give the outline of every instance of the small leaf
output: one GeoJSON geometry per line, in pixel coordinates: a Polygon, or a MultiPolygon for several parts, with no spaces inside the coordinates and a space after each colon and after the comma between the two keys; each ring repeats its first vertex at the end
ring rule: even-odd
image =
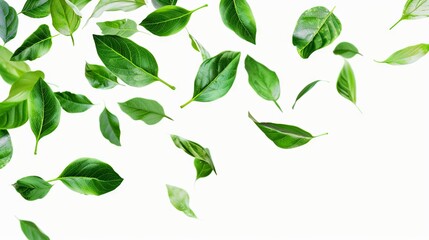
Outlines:
{"type": "Polygon", "coordinates": [[[177,1],[178,0],[152,0],[152,3],[155,8],[160,8],[164,6],[171,5],[176,5],[177,1]]]}
{"type": "Polygon", "coordinates": [[[90,2],[92,1],[90,0],[69,0],[72,4],[76,6],[79,10],[81,10],[90,2]]]}
{"type": "Polygon", "coordinates": [[[28,97],[34,86],[40,78],[44,78],[45,76],[43,72],[39,71],[30,71],[25,73],[21,76],[19,80],[12,84],[8,97],[5,101],[10,102],[21,102],[27,100],[28,97]]]}
{"type": "Polygon", "coordinates": [[[10,161],[12,157],[13,153],[13,148],[11,138],[7,130],[0,130],[0,169],[4,168],[10,161]]]}
{"type": "Polygon", "coordinates": [[[353,44],[346,42],[340,42],[336,47],[333,52],[335,55],[339,55],[345,58],[351,58],[358,54],[361,55],[363,55],[359,53],[359,51],[353,44]]]}
{"type": "Polygon", "coordinates": [[[403,20],[411,20],[425,18],[429,17],[429,1],[427,0],[408,0],[405,5],[403,11],[401,18],[390,28],[390,30],[392,29],[399,23],[403,20]]]}
{"type": "Polygon", "coordinates": [[[109,71],[106,67],[100,65],[90,64],[86,63],[85,68],[85,76],[93,88],[100,89],[110,89],[118,85],[117,78],[114,74],[109,71]]]}
{"type": "Polygon", "coordinates": [[[103,162],[96,159],[90,158],[82,158],[73,162],[66,167],[59,177],[54,180],[59,180],[69,188],[74,191],[82,194],[89,195],[95,195],[97,196],[105,194],[114,190],[121,184],[123,180],[114,170],[111,166],[103,162]]]}
{"type": "Polygon", "coordinates": [[[356,103],[356,83],[354,74],[352,69],[349,63],[345,60],[345,62],[337,81],[337,90],[340,95],[349,100],[354,104],[357,106],[356,103]]]}
{"type": "MultiPolygon", "coordinates": [[[[280,148],[289,149],[299,147],[306,144],[314,138],[318,137],[318,136],[314,136],[306,131],[298,127],[290,125],[281,124],[265,122],[258,122],[249,112],[248,116],[265,135],[276,145],[280,148]]],[[[326,133],[319,136],[326,135],[326,133]]]]}
{"type": "Polygon", "coordinates": [[[119,20],[102,22],[98,22],[97,24],[102,31],[103,36],[104,35],[115,35],[126,38],[131,36],[138,32],[137,25],[137,23],[132,20],[128,19],[121,19],[119,20]]]}
{"type": "Polygon", "coordinates": [[[189,21],[192,14],[196,11],[200,9],[208,6],[207,4],[194,10],[190,11],[178,6],[170,5],[165,6],[158,9],[148,15],[140,24],[142,26],[146,28],[150,32],[156,35],[161,36],[167,36],[172,35],[182,30],[186,26],[189,21]]]}
{"type": "Polygon", "coordinates": [[[43,24],[25,40],[23,44],[17,49],[11,58],[11,61],[20,61],[33,60],[39,58],[47,53],[50,49],[52,45],[52,38],[48,25],[43,24]]]}
{"type": "Polygon", "coordinates": [[[250,85],[255,91],[258,95],[264,99],[269,101],[273,101],[278,108],[282,111],[281,107],[278,105],[277,101],[280,96],[280,86],[279,79],[276,73],[268,68],[264,65],[258,62],[248,55],[245,60],[245,67],[248,74],[248,80],[250,85]]]}
{"type": "Polygon", "coordinates": [[[188,34],[190,39],[191,39],[191,43],[193,48],[197,51],[201,53],[203,60],[203,61],[208,59],[210,58],[210,54],[209,53],[195,38],[190,34],[188,34]]]}
{"type": "Polygon", "coordinates": [[[21,229],[24,234],[27,238],[29,240],[50,240],[50,238],[37,227],[37,225],[32,222],[24,220],[19,220],[20,222],[21,229]]]}
{"type": "Polygon", "coordinates": [[[0,37],[2,38],[4,43],[6,43],[13,39],[16,36],[18,27],[18,17],[15,9],[9,5],[6,1],[2,0],[0,0],[0,37]]]}
{"type": "Polygon", "coordinates": [[[165,115],[163,107],[157,102],[153,100],[141,98],[134,98],[119,104],[121,110],[135,120],[139,120],[143,121],[149,125],[153,125],[159,122],[164,118],[169,118],[167,119],[174,120],[166,115],[165,115]]]}
{"type": "Polygon", "coordinates": [[[12,58],[13,53],[3,46],[0,46],[0,74],[4,81],[8,83],[9,84],[11,84],[18,80],[23,74],[29,71],[30,71],[30,67],[24,62],[18,62],[10,61],[11,56],[12,58]]]}
{"type": "Polygon", "coordinates": [[[145,5],[145,0],[100,0],[98,4],[96,6],[93,12],[88,20],[86,24],[88,23],[90,19],[100,17],[104,11],[121,11],[128,12],[139,8],[144,5],[145,5]]]}
{"type": "Polygon", "coordinates": [[[25,15],[32,18],[43,18],[49,16],[50,12],[50,0],[27,0],[22,9],[21,12],[25,15]]]}
{"type": "Polygon", "coordinates": [[[220,5],[220,13],[224,24],[233,31],[240,37],[245,40],[251,43],[256,44],[256,35],[257,31],[256,22],[253,15],[252,11],[249,5],[246,0],[221,0],[220,5]]]}
{"type": "Polygon", "coordinates": [[[194,165],[197,173],[196,180],[209,176],[212,172],[213,171],[212,167],[208,163],[204,161],[199,159],[195,159],[194,161],[194,165]]]}
{"type": "Polygon", "coordinates": [[[81,113],[86,111],[93,106],[93,104],[86,96],[79,94],[75,94],[67,91],[65,92],[56,92],[55,95],[64,110],[69,113],[81,113]]]}
{"type": "Polygon", "coordinates": [[[71,36],[73,42],[74,44],[73,34],[78,28],[80,24],[81,20],[81,16],[79,16],[66,0],[50,0],[51,2],[50,9],[51,11],[52,23],[55,29],[63,35],[67,36],[71,36]]]}
{"type": "Polygon", "coordinates": [[[168,191],[168,195],[171,203],[176,209],[182,212],[189,217],[196,218],[197,218],[193,211],[191,209],[189,205],[189,197],[188,193],[184,190],[180,188],[174,186],[168,185],[166,185],[168,191]]]}
{"type": "Polygon", "coordinates": [[[292,107],[293,110],[295,106],[299,99],[301,98],[309,91],[319,82],[323,80],[317,80],[315,81],[314,81],[309,84],[303,88],[296,98],[296,99],[292,107]]]}
{"type": "Polygon", "coordinates": [[[99,118],[100,126],[100,130],[103,136],[113,144],[119,146],[121,146],[120,139],[120,134],[121,134],[119,121],[117,117],[109,111],[106,107],[101,114],[99,118]]]}
{"type": "Polygon", "coordinates": [[[197,75],[195,80],[194,87],[194,93],[192,98],[186,103],[181,106],[181,109],[194,101],[203,102],[208,102],[216,100],[226,95],[234,83],[241,54],[240,52],[225,51],[221,53],[216,56],[206,60],[201,64],[197,75]]]}
{"type": "Polygon", "coordinates": [[[29,117],[28,114],[27,101],[25,100],[26,101],[16,102],[4,102],[0,103],[0,129],[10,129],[19,127],[23,125],[27,122],[29,117]]]}
{"type": "Polygon", "coordinates": [[[30,176],[19,179],[13,186],[20,195],[25,199],[29,201],[32,201],[44,198],[49,192],[52,186],[51,184],[41,178],[37,176],[30,176]]]}
{"type": "Polygon", "coordinates": [[[385,63],[393,65],[403,65],[410,64],[415,62],[427,54],[429,50],[429,44],[425,44],[421,43],[423,44],[419,44],[407,47],[398,51],[397,51],[390,56],[385,60],[379,63],[385,63]]]}
{"type": "Polygon", "coordinates": [[[302,58],[306,59],[314,52],[329,45],[340,35],[342,28],[341,22],[339,20],[333,13],[334,10],[330,11],[324,7],[318,6],[307,10],[301,15],[296,25],[293,35],[293,45],[296,46],[299,54],[302,58]]]}

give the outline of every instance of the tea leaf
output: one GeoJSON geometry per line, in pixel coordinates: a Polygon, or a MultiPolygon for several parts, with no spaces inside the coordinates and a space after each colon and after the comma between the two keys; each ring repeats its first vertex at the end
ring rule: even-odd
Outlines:
{"type": "Polygon", "coordinates": [[[27,0],[22,9],[21,12],[22,13],[27,16],[33,18],[43,18],[49,16],[50,12],[50,0],[27,0]]]}
{"type": "MultiPolygon", "coordinates": [[[[346,59],[337,81],[337,90],[340,95],[349,100],[357,107],[356,102],[356,83],[354,74],[352,68],[346,59]]],[[[358,107],[359,111],[361,110],[358,107]]]]}
{"type": "Polygon", "coordinates": [[[315,81],[314,81],[309,84],[303,88],[296,98],[296,99],[292,107],[293,110],[295,106],[299,99],[301,98],[309,91],[319,82],[323,80],[317,80],[315,81]]]}
{"type": "Polygon", "coordinates": [[[66,91],[64,92],[56,92],[55,95],[64,110],[69,113],[81,113],[86,111],[92,107],[93,103],[85,96],[80,94],[76,94],[66,91]]]}
{"type": "Polygon", "coordinates": [[[23,44],[16,50],[11,58],[11,61],[18,61],[33,60],[38,58],[46,54],[50,49],[52,45],[52,38],[48,25],[43,24],[25,40],[23,44]]]}
{"type": "Polygon", "coordinates": [[[98,22],[97,24],[102,31],[103,36],[104,35],[115,35],[126,38],[131,36],[138,32],[137,25],[133,20],[127,19],[121,19],[119,20],[102,22],[98,22]]]}
{"type": "Polygon", "coordinates": [[[50,240],[50,238],[40,230],[37,226],[37,225],[32,222],[24,220],[19,220],[20,222],[21,229],[24,234],[27,238],[29,240],[50,240]]]}
{"type": "Polygon", "coordinates": [[[224,24],[233,31],[240,37],[245,40],[251,43],[256,44],[256,35],[257,31],[256,22],[253,15],[252,11],[249,5],[246,0],[221,0],[219,7],[221,16],[224,24]]]}
{"type": "Polygon", "coordinates": [[[166,185],[168,191],[168,195],[171,203],[176,209],[182,212],[189,217],[196,218],[197,218],[193,211],[191,209],[189,205],[189,197],[188,193],[184,190],[180,188],[174,186],[168,185],[166,185]]]}
{"type": "Polygon", "coordinates": [[[13,153],[13,148],[11,138],[7,130],[0,130],[0,169],[4,168],[10,161],[12,157],[13,153]]]}
{"type": "Polygon", "coordinates": [[[424,18],[429,17],[429,1],[427,0],[408,0],[404,6],[401,18],[390,28],[390,30],[394,28],[395,26],[403,20],[411,20],[424,18]]]}
{"type": "Polygon", "coordinates": [[[121,146],[120,139],[120,134],[121,134],[119,121],[117,117],[105,108],[101,114],[99,118],[100,128],[100,130],[103,136],[113,144],[119,146],[121,146]]]}
{"type": "Polygon", "coordinates": [[[30,67],[24,62],[20,62],[10,61],[11,56],[12,57],[13,53],[3,46],[0,46],[0,74],[4,81],[8,83],[9,84],[11,84],[18,80],[23,74],[29,71],[30,71],[30,67]]]}
{"type": "Polygon", "coordinates": [[[121,11],[128,12],[139,8],[144,5],[145,5],[145,0],[100,0],[98,4],[96,6],[93,12],[88,20],[86,24],[88,23],[90,19],[100,17],[104,11],[121,11]]]}
{"type": "Polygon", "coordinates": [[[140,120],[144,121],[147,125],[153,125],[159,122],[164,118],[169,118],[167,119],[174,120],[166,115],[165,115],[163,107],[157,102],[153,100],[141,98],[134,98],[119,104],[121,110],[135,120],[140,120]]]}
{"type": "Polygon", "coordinates": [[[195,159],[194,161],[194,165],[197,173],[196,178],[196,180],[209,176],[212,172],[213,170],[209,163],[208,163],[204,161],[199,159],[195,159]]]}
{"type": "Polygon", "coordinates": [[[12,84],[8,97],[5,101],[10,102],[21,102],[27,100],[30,93],[34,87],[34,86],[40,78],[45,78],[45,76],[43,72],[39,71],[30,71],[25,73],[21,76],[19,80],[12,84]]]}
{"type": "Polygon", "coordinates": [[[13,39],[16,36],[18,27],[18,17],[16,12],[14,8],[10,6],[9,5],[6,1],[2,0],[0,0],[0,36],[3,40],[4,43],[6,43],[13,39]]]}
{"type": "Polygon", "coordinates": [[[63,35],[72,37],[72,41],[74,45],[73,33],[77,30],[80,24],[81,18],[69,4],[64,0],[50,0],[51,2],[50,8],[52,20],[52,23],[55,29],[63,35]]]}
{"type": "Polygon", "coordinates": [[[117,78],[114,74],[109,71],[106,67],[100,65],[90,64],[86,63],[85,68],[85,76],[92,87],[98,89],[110,89],[118,85],[117,78]]]}
{"type": "Polygon", "coordinates": [[[334,54],[339,55],[345,58],[351,58],[358,54],[361,55],[363,55],[359,53],[359,51],[353,44],[346,42],[340,42],[336,47],[333,52],[334,54]]]}
{"type": "Polygon", "coordinates": [[[38,176],[30,176],[19,179],[13,186],[20,195],[25,199],[29,201],[32,201],[44,198],[49,192],[52,187],[52,185],[38,176]]]}
{"type": "Polygon", "coordinates": [[[401,65],[410,64],[415,62],[424,56],[429,52],[429,44],[421,44],[413,45],[397,51],[390,56],[385,60],[379,63],[385,63],[393,65],[401,65]]]}

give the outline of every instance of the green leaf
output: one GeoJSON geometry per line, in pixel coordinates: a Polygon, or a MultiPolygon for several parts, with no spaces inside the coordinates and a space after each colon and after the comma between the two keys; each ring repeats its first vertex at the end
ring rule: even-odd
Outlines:
{"type": "Polygon", "coordinates": [[[333,10],[330,11],[324,7],[318,6],[305,11],[300,17],[296,25],[293,35],[293,45],[296,46],[299,54],[302,58],[307,59],[311,54],[317,50],[327,46],[333,42],[340,34],[342,29],[341,23],[337,17],[333,14],[333,10]]]}
{"type": "Polygon", "coordinates": [[[354,104],[356,105],[356,83],[354,74],[352,69],[349,63],[345,59],[344,65],[341,71],[337,81],[337,90],[340,95],[349,100],[354,104]]]}
{"type": "Polygon", "coordinates": [[[160,8],[164,6],[171,5],[176,5],[177,1],[178,0],[152,0],[152,3],[155,8],[160,8]]]}
{"type": "Polygon", "coordinates": [[[19,80],[12,84],[8,97],[5,101],[10,102],[21,102],[27,100],[28,97],[33,88],[36,83],[40,78],[44,79],[45,76],[43,72],[39,71],[30,71],[25,73],[21,76],[19,80]]]}
{"type": "Polygon", "coordinates": [[[140,24],[142,26],[152,33],[159,36],[167,36],[172,35],[180,31],[185,28],[190,19],[191,15],[196,11],[200,9],[208,6],[207,4],[194,10],[190,11],[178,6],[168,5],[160,8],[149,14],[140,24]]]}
{"type": "Polygon", "coordinates": [[[6,48],[2,46],[0,46],[0,74],[4,81],[10,84],[14,83],[16,81],[25,73],[29,71],[30,71],[30,67],[24,62],[18,62],[10,61],[11,56],[12,58],[13,53],[11,52],[6,48]]]}
{"type": "Polygon", "coordinates": [[[0,130],[0,169],[4,168],[10,161],[12,157],[13,153],[13,148],[11,138],[7,130],[0,130]]]}
{"type": "Polygon", "coordinates": [[[0,129],[10,129],[19,127],[23,125],[27,122],[29,117],[28,114],[27,101],[22,101],[20,102],[4,102],[0,103],[0,129]]]}
{"type": "Polygon", "coordinates": [[[137,25],[137,23],[132,20],[128,19],[121,19],[119,20],[102,22],[98,22],[97,24],[102,31],[103,36],[104,35],[116,35],[122,37],[127,38],[133,35],[138,32],[137,25]]]}
{"type": "Polygon", "coordinates": [[[70,2],[74,5],[80,10],[81,10],[90,2],[92,1],[90,0],[70,0],[70,2]]]}
{"type": "Polygon", "coordinates": [[[249,5],[246,0],[221,0],[220,5],[220,13],[224,24],[233,31],[240,37],[245,40],[251,43],[256,44],[256,35],[257,31],[256,22],[253,15],[252,11],[249,5]]]}
{"type": "Polygon", "coordinates": [[[289,149],[299,147],[306,144],[314,138],[328,134],[326,133],[318,136],[314,136],[308,132],[298,127],[290,125],[281,124],[265,122],[258,122],[249,112],[248,114],[249,118],[253,121],[260,130],[277,146],[284,149],[289,149]]]}
{"type": "Polygon", "coordinates": [[[166,185],[168,191],[168,195],[171,203],[176,209],[182,212],[189,217],[196,218],[197,218],[193,211],[191,209],[189,205],[189,197],[188,193],[184,190],[180,188],[174,186],[168,185],[166,185]]]}
{"type": "Polygon", "coordinates": [[[19,179],[13,186],[20,195],[25,199],[29,201],[32,201],[44,198],[49,192],[52,186],[51,184],[41,178],[37,176],[30,176],[19,179]]]}
{"type": "Polygon", "coordinates": [[[75,11],[65,0],[51,0],[50,10],[51,10],[52,23],[55,29],[63,35],[67,36],[71,36],[74,45],[73,33],[77,30],[79,26],[81,21],[81,17],[75,11]]]}
{"type": "Polygon", "coordinates": [[[189,37],[191,41],[192,46],[196,51],[200,52],[203,59],[203,61],[209,59],[211,57],[208,51],[204,48],[202,44],[190,34],[188,34],[189,37]]]}
{"type": "Polygon", "coordinates": [[[345,58],[351,58],[358,54],[361,55],[363,55],[359,53],[359,50],[352,44],[348,42],[340,42],[336,47],[333,52],[335,55],[339,55],[345,58]]]}
{"type": "Polygon", "coordinates": [[[204,161],[199,159],[195,159],[194,161],[194,165],[197,173],[196,178],[196,180],[209,176],[212,172],[213,171],[212,167],[208,163],[204,161]]]}
{"type": "Polygon", "coordinates": [[[97,89],[110,89],[118,85],[117,78],[114,74],[109,71],[106,67],[100,65],[90,64],[86,63],[85,68],[85,75],[91,86],[97,89]]]}
{"type": "Polygon", "coordinates": [[[203,147],[199,144],[195,142],[188,140],[176,135],[171,135],[171,137],[173,141],[176,146],[184,151],[189,155],[199,160],[201,160],[207,163],[211,167],[213,171],[217,174],[216,170],[209,151],[208,149],[203,147]]]}
{"type": "Polygon", "coordinates": [[[93,12],[88,20],[86,24],[88,23],[90,19],[100,17],[104,11],[121,11],[128,12],[139,8],[144,5],[145,5],[145,0],[100,0],[98,4],[96,6],[93,12]]]}
{"type": "Polygon", "coordinates": [[[281,107],[278,105],[277,101],[280,96],[280,88],[279,79],[276,73],[254,59],[248,55],[245,60],[245,67],[248,74],[248,80],[250,85],[255,91],[258,95],[264,99],[269,101],[273,101],[278,108],[282,111],[281,107]]]}
{"type": "Polygon", "coordinates": [[[99,160],[91,158],[82,158],[73,162],[66,167],[59,177],[54,180],[59,180],[69,188],[74,191],[82,194],[89,195],[95,195],[97,196],[105,194],[114,190],[121,184],[123,180],[114,170],[111,166],[99,160]]]}
{"type": "Polygon", "coordinates": [[[392,29],[399,23],[403,20],[411,20],[425,18],[429,17],[429,1],[427,0],[408,0],[404,6],[401,18],[390,28],[390,30],[392,29]]]}
{"type": "Polygon", "coordinates": [[[39,79],[30,93],[29,98],[28,110],[29,114],[30,124],[32,130],[36,138],[36,144],[34,154],[37,154],[38,144],[41,139],[46,136],[53,132],[57,127],[59,125],[61,112],[61,107],[59,102],[50,88],[43,79],[39,79]]]}
{"type": "Polygon", "coordinates": [[[24,220],[19,220],[20,222],[21,229],[24,234],[27,238],[29,240],[50,240],[50,238],[45,234],[32,222],[24,220]]]}
{"type": "Polygon", "coordinates": [[[93,103],[85,96],[80,94],[76,94],[66,91],[64,92],[56,92],[55,95],[59,102],[61,106],[66,112],[71,113],[81,113],[86,111],[92,107],[93,103]]]}
{"type": "Polygon", "coordinates": [[[120,139],[120,134],[121,134],[119,121],[117,117],[109,111],[106,107],[100,115],[99,120],[100,126],[100,130],[103,136],[113,144],[119,146],[121,146],[120,139]]]}
{"type": "Polygon", "coordinates": [[[104,64],[111,72],[117,76],[127,84],[136,87],[142,87],[157,81],[162,83],[174,90],[176,88],[170,85],[158,77],[158,65],[153,55],[146,49],[140,46],[128,39],[117,36],[111,35],[102,36],[98,35],[93,35],[98,55],[104,64]]]}
{"type": "Polygon", "coordinates": [[[240,52],[225,51],[221,53],[216,56],[206,60],[202,63],[197,74],[194,85],[194,93],[192,98],[186,103],[181,106],[181,109],[194,101],[204,102],[208,102],[216,100],[226,95],[234,83],[241,54],[240,52]]]}
{"type": "Polygon", "coordinates": [[[429,50],[429,44],[428,44],[420,43],[422,44],[413,45],[397,51],[390,56],[385,60],[380,62],[381,63],[385,63],[393,65],[403,65],[410,64],[415,62],[427,54],[429,50]]]}
{"type": "Polygon", "coordinates": [[[9,6],[7,2],[3,0],[0,0],[0,36],[3,40],[5,44],[6,43],[16,37],[18,26],[18,17],[16,12],[14,8],[10,6],[9,6]]]}
{"type": "Polygon", "coordinates": [[[33,18],[42,18],[47,17],[50,13],[50,0],[27,0],[22,9],[21,12],[22,13],[27,16],[33,18]]]}
{"type": "Polygon", "coordinates": [[[174,120],[166,115],[165,115],[163,107],[157,102],[153,100],[141,98],[134,98],[119,104],[122,111],[135,120],[140,120],[144,122],[149,125],[153,125],[159,122],[164,118],[169,118],[167,119],[174,120]]]}
{"type": "Polygon", "coordinates": [[[293,110],[295,106],[299,99],[301,98],[309,91],[319,82],[323,80],[317,80],[312,82],[311,83],[304,87],[301,91],[297,96],[295,101],[292,107],[293,110]]]}
{"type": "Polygon", "coordinates": [[[18,61],[33,60],[38,58],[46,54],[50,49],[52,45],[52,38],[48,25],[43,24],[25,40],[23,44],[17,49],[11,58],[11,61],[18,61]]]}

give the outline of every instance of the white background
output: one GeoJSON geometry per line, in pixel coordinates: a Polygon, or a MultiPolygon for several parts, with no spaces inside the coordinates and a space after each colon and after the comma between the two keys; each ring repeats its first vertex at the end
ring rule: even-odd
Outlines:
{"type": "MultiPolygon", "coordinates": [[[[210,103],[193,103],[184,109],[178,108],[193,94],[193,82],[202,57],[191,48],[186,31],[170,37],[158,37],[140,33],[135,34],[132,39],[152,52],[158,61],[160,77],[176,86],[177,90],[173,91],[157,82],[143,88],[119,87],[108,91],[92,89],[84,76],[84,62],[100,64],[91,35],[99,32],[96,21],[130,18],[139,23],[153,8],[150,4],[130,13],[106,13],[75,33],[76,46],[72,47],[70,38],[59,36],[53,39],[53,47],[47,55],[30,63],[33,70],[44,70],[47,82],[58,85],[53,91],[69,91],[87,95],[96,105],[86,113],[73,115],[63,112],[60,125],[55,132],[41,140],[37,157],[32,154],[35,140],[28,124],[18,129],[11,130],[15,152],[11,163],[0,171],[0,239],[24,239],[17,218],[33,221],[54,240],[139,239],[236,239],[377,240],[413,240],[429,238],[428,149],[428,76],[429,56],[411,65],[393,66],[375,63],[373,59],[382,60],[395,51],[407,46],[429,41],[429,20],[404,21],[391,31],[387,30],[400,16],[405,0],[353,1],[268,1],[249,0],[258,25],[257,46],[247,43],[223,25],[218,10],[218,1],[179,1],[179,5],[192,10],[208,2],[209,7],[195,13],[188,26],[189,31],[214,55],[225,50],[242,51],[242,58],[235,84],[225,97],[210,103]],[[37,175],[47,179],[55,178],[70,162],[81,157],[93,157],[109,163],[125,180],[117,190],[100,197],[79,195],[57,182],[45,199],[32,202],[25,201],[10,185],[20,178],[29,175],[37,175]],[[342,21],[343,31],[335,43],[315,53],[307,61],[300,58],[290,40],[297,20],[303,11],[321,4],[330,9],[336,6],[335,14],[342,21]],[[289,150],[278,149],[247,117],[248,110],[259,120],[297,125],[316,135],[329,131],[329,136],[321,137],[300,148],[289,150]],[[282,93],[279,102],[286,112],[280,113],[273,103],[261,99],[248,84],[243,62],[247,53],[277,72],[281,80],[282,93]],[[333,47],[342,40],[354,43],[363,54],[350,60],[356,76],[358,105],[363,114],[336,92],[335,83],[343,62],[342,58],[332,54],[333,47]],[[135,97],[143,97],[159,101],[174,121],[164,120],[153,127],[133,120],[121,112],[117,103],[135,97]],[[177,134],[210,148],[218,173],[196,182],[192,158],[174,146],[168,134],[177,134]],[[105,104],[120,119],[123,147],[116,147],[103,138],[99,131],[98,117],[105,104]],[[176,185],[187,190],[191,198],[190,205],[200,219],[192,219],[171,207],[164,184],[176,185]],[[317,86],[298,103],[294,112],[290,108],[297,94],[307,83],[318,79],[330,81],[317,86]]],[[[35,20],[20,14],[18,36],[5,46],[13,51],[42,23],[52,24],[50,18],[35,20]]],[[[83,10],[84,23],[96,5],[94,1],[83,10]]],[[[5,83],[0,83],[0,95],[5,98],[10,87],[5,83]]],[[[7,1],[19,11],[25,2],[7,1]]]]}

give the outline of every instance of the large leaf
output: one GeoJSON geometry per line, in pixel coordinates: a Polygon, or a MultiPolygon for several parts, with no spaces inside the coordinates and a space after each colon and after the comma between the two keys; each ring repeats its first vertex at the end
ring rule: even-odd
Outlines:
{"type": "Polygon", "coordinates": [[[104,35],[116,35],[122,37],[127,38],[133,35],[138,32],[137,25],[137,23],[132,20],[128,19],[121,19],[119,20],[102,22],[98,22],[97,24],[102,31],[103,36],[104,35]]]}
{"type": "Polygon", "coordinates": [[[3,46],[0,46],[0,74],[4,81],[10,84],[14,83],[16,81],[25,73],[29,71],[30,71],[30,67],[24,62],[18,62],[10,61],[11,56],[12,58],[13,53],[3,46]]]}
{"type": "Polygon", "coordinates": [[[172,89],[176,89],[175,88],[158,77],[158,65],[153,55],[146,49],[140,46],[128,39],[117,36],[109,35],[104,36],[94,35],[94,39],[98,55],[108,69],[127,84],[136,87],[142,87],[157,81],[161,82],[172,89]]]}
{"type": "Polygon", "coordinates": [[[176,5],[177,1],[178,0],[152,0],[152,3],[155,8],[158,8],[169,5],[176,5]]]}
{"type": "Polygon", "coordinates": [[[314,81],[304,87],[297,96],[295,101],[292,107],[292,109],[294,109],[296,104],[298,101],[300,99],[309,91],[319,82],[323,80],[317,80],[315,81],[314,81]]]}
{"type": "Polygon", "coordinates": [[[167,36],[172,35],[180,31],[185,28],[190,19],[191,15],[196,11],[200,9],[208,6],[207,4],[194,10],[190,11],[178,6],[170,5],[165,6],[158,9],[148,15],[140,24],[142,26],[146,28],[150,32],[156,35],[161,36],[167,36]]]}
{"type": "Polygon", "coordinates": [[[4,168],[10,161],[12,157],[13,153],[13,148],[11,138],[7,130],[0,130],[0,169],[4,168]]]}
{"type": "Polygon", "coordinates": [[[189,197],[188,193],[184,190],[180,188],[174,186],[168,185],[166,185],[168,193],[169,198],[172,205],[178,210],[182,212],[186,215],[193,218],[197,218],[195,214],[191,209],[189,205],[189,197]]]}
{"type": "Polygon", "coordinates": [[[101,114],[100,115],[99,120],[100,130],[103,136],[113,144],[119,146],[121,146],[120,140],[120,136],[121,134],[119,121],[117,117],[105,108],[101,114]]]}
{"type": "Polygon", "coordinates": [[[19,102],[27,100],[28,97],[34,86],[40,78],[44,79],[45,76],[43,72],[39,71],[31,71],[24,73],[16,82],[12,84],[8,97],[5,101],[10,102],[19,102]]]}
{"type": "Polygon", "coordinates": [[[82,194],[89,195],[94,195],[98,196],[109,192],[114,190],[121,184],[123,180],[114,170],[110,165],[99,160],[91,158],[82,158],[73,162],[66,167],[59,177],[54,180],[59,180],[72,190],[82,194]]]}
{"type": "Polygon", "coordinates": [[[39,79],[30,93],[28,101],[29,101],[28,108],[30,123],[31,128],[36,138],[36,144],[35,148],[34,153],[37,154],[38,144],[41,139],[46,136],[53,132],[57,127],[59,125],[61,113],[61,107],[59,102],[50,88],[47,84],[43,79],[39,79]]]}
{"type": "Polygon", "coordinates": [[[103,12],[108,11],[122,11],[126,12],[134,10],[139,8],[144,5],[145,5],[145,0],[100,0],[98,4],[96,6],[87,23],[88,23],[91,18],[96,18],[102,15],[103,12]]]}
{"type": "Polygon", "coordinates": [[[195,80],[194,87],[194,93],[192,98],[186,103],[181,106],[181,109],[194,101],[204,102],[208,102],[216,100],[226,95],[234,83],[241,54],[240,52],[225,51],[221,53],[216,56],[206,60],[201,64],[197,75],[195,80]]]}
{"type": "Polygon", "coordinates": [[[80,24],[81,20],[81,16],[78,15],[70,4],[65,1],[67,0],[51,0],[50,10],[51,10],[52,23],[55,29],[62,34],[66,36],[70,36],[74,45],[74,41],[73,34],[78,28],[80,24]]]}
{"type": "MultiPolygon", "coordinates": [[[[290,125],[281,124],[265,122],[258,122],[249,112],[248,116],[265,135],[277,146],[284,149],[289,149],[299,147],[306,144],[314,138],[318,137],[318,136],[314,136],[308,132],[298,127],[290,125]]],[[[326,135],[326,133],[319,136],[326,135]]]]}
{"type": "Polygon", "coordinates": [[[135,120],[140,120],[144,122],[149,125],[153,125],[159,122],[164,118],[169,118],[167,119],[174,120],[165,114],[162,106],[157,102],[153,100],[141,98],[134,98],[119,104],[121,110],[135,120]]]}
{"type": "Polygon", "coordinates": [[[188,32],[189,39],[190,37],[192,47],[197,51],[200,52],[204,62],[205,59],[206,60],[211,57],[210,54],[204,47],[201,43],[190,34],[188,32]]]}
{"type": "Polygon", "coordinates": [[[0,103],[0,129],[9,129],[16,128],[21,126],[27,122],[29,117],[28,114],[27,101],[25,100],[26,101],[16,102],[4,102],[0,103]]]}
{"type": "Polygon", "coordinates": [[[16,37],[18,26],[18,17],[16,11],[13,7],[9,6],[7,2],[3,0],[0,0],[0,36],[3,40],[4,44],[16,37]]]}
{"type": "Polygon", "coordinates": [[[276,73],[262,64],[258,62],[248,55],[245,60],[245,67],[248,74],[248,80],[250,85],[255,91],[258,95],[264,99],[269,101],[273,101],[278,108],[283,111],[277,102],[280,96],[280,86],[279,79],[276,73]]]}
{"type": "Polygon", "coordinates": [[[256,37],[257,29],[255,20],[251,9],[249,5],[246,0],[221,0],[220,5],[220,13],[223,21],[225,25],[233,31],[240,37],[245,40],[251,43],[256,44],[256,37]]]}
{"type": "Polygon", "coordinates": [[[340,42],[336,47],[333,52],[334,54],[339,55],[345,58],[351,58],[358,54],[361,55],[362,55],[356,47],[352,44],[348,42],[340,42]]]}
{"type": "Polygon", "coordinates": [[[37,225],[30,221],[23,220],[19,220],[20,222],[21,229],[24,234],[27,238],[29,240],[50,240],[50,238],[44,233],[39,229],[37,225]]]}
{"type": "Polygon", "coordinates": [[[401,18],[390,28],[390,30],[394,28],[395,26],[403,20],[411,20],[429,17],[429,1],[427,0],[408,0],[404,6],[401,18]]]}
{"type": "Polygon", "coordinates": [[[52,45],[52,37],[49,28],[46,24],[43,24],[25,40],[23,44],[16,50],[11,58],[12,61],[18,61],[33,60],[38,58],[46,54],[50,49],[52,45]]]}
{"type": "Polygon", "coordinates": [[[348,61],[345,61],[342,69],[338,78],[336,87],[339,94],[350,101],[357,106],[356,103],[357,100],[356,95],[356,83],[354,73],[348,61]]]}
{"type": "Polygon", "coordinates": [[[397,51],[390,56],[385,60],[380,63],[385,63],[393,65],[401,65],[410,64],[415,62],[424,56],[429,52],[429,44],[428,44],[420,43],[422,44],[413,45],[397,51]]]}
{"type": "Polygon", "coordinates": [[[18,193],[25,199],[29,201],[32,201],[44,198],[49,192],[52,187],[52,185],[38,176],[30,176],[19,179],[13,186],[18,193]]]}
{"type": "Polygon", "coordinates": [[[22,13],[27,16],[33,18],[42,18],[47,17],[50,13],[50,0],[27,0],[22,9],[21,12],[22,13]]]}
{"type": "Polygon", "coordinates": [[[64,91],[66,92],[56,92],[55,95],[64,110],[69,113],[81,113],[86,111],[91,108],[93,104],[86,96],[79,94],[75,94],[68,91],[64,91]]]}
{"type": "Polygon", "coordinates": [[[333,13],[334,10],[330,11],[324,7],[318,6],[305,11],[300,17],[296,25],[293,35],[293,45],[296,46],[299,54],[302,58],[307,59],[311,54],[317,50],[322,48],[330,44],[340,35],[342,28],[341,22],[339,20],[333,13]]]}
{"type": "Polygon", "coordinates": [[[117,78],[114,74],[109,71],[106,67],[100,65],[90,64],[86,63],[85,68],[85,76],[91,85],[93,87],[99,89],[110,89],[118,85],[117,78]]]}

